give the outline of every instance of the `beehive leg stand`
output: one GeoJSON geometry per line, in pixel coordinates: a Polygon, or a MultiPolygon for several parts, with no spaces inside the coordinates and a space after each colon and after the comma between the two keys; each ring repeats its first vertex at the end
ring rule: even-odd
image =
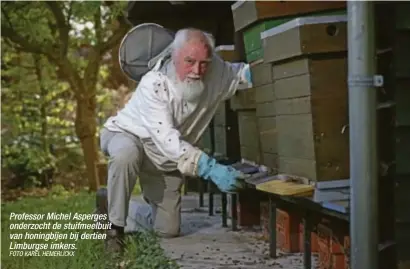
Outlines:
{"type": "Polygon", "coordinates": [[[277,254],[276,247],[276,220],[276,204],[272,197],[269,197],[269,249],[270,257],[272,258],[276,258],[277,254]]]}
{"type": "Polygon", "coordinates": [[[303,224],[304,249],[303,259],[304,265],[304,269],[311,269],[312,267],[311,254],[311,241],[312,225],[312,221],[308,212],[306,212],[303,221],[304,226],[303,224]]]}
{"type": "Polygon", "coordinates": [[[204,207],[204,183],[202,179],[200,178],[198,178],[198,182],[199,194],[199,208],[204,207]]]}
{"type": "Polygon", "coordinates": [[[237,194],[231,194],[231,227],[232,231],[236,231],[238,230],[237,225],[238,218],[237,207],[237,198],[238,200],[237,194]]]}
{"type": "Polygon", "coordinates": [[[209,194],[208,208],[209,216],[213,216],[214,214],[214,196],[213,183],[210,181],[208,181],[208,196],[209,194]]]}
{"type": "Polygon", "coordinates": [[[222,211],[222,227],[227,227],[227,194],[223,192],[221,192],[222,211]]]}

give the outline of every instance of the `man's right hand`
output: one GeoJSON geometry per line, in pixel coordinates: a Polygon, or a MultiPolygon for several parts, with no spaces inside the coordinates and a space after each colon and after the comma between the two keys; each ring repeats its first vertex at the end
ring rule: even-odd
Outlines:
{"type": "Polygon", "coordinates": [[[214,158],[210,158],[207,154],[203,153],[202,154],[199,159],[198,164],[198,175],[206,180],[211,179],[217,186],[222,192],[235,192],[239,189],[243,187],[243,185],[240,181],[240,179],[244,179],[245,175],[239,171],[229,166],[218,164],[214,158]]]}

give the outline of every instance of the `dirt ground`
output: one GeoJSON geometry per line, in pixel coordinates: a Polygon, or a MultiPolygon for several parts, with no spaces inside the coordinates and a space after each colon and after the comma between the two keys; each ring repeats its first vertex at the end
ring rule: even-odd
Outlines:
{"type": "MultiPolygon", "coordinates": [[[[177,238],[167,239],[162,239],[162,245],[166,252],[171,258],[176,260],[182,268],[187,269],[257,269],[274,268],[303,269],[303,258],[302,254],[287,254],[278,252],[278,258],[274,259],[270,258],[268,254],[269,252],[268,243],[259,239],[261,234],[258,227],[245,230],[240,227],[239,231],[234,232],[229,228],[222,228],[222,220],[220,212],[220,195],[215,195],[215,216],[209,216],[207,206],[207,197],[205,197],[205,207],[199,209],[198,195],[194,194],[183,196],[182,231],[182,236],[177,238]]],[[[312,257],[312,268],[316,268],[316,257],[312,257]]]]}

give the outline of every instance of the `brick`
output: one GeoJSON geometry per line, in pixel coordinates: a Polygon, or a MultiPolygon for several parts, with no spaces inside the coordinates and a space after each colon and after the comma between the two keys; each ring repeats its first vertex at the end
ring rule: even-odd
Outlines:
{"type": "Polygon", "coordinates": [[[331,263],[332,261],[331,267],[332,265],[331,269],[348,269],[345,266],[345,256],[342,254],[332,254],[332,258],[331,263]]]}
{"type": "MultiPolygon", "coordinates": [[[[319,252],[318,237],[316,233],[312,231],[311,236],[311,252],[313,253],[317,253],[319,252]]],[[[304,227],[303,223],[300,223],[299,228],[299,248],[302,253],[304,250],[304,230],[303,232],[304,227]]]]}
{"type": "Polygon", "coordinates": [[[342,240],[338,240],[339,236],[338,234],[334,233],[332,229],[326,225],[319,224],[317,228],[318,237],[319,255],[319,269],[348,269],[348,255],[350,247],[349,241],[350,241],[348,236],[344,236],[342,240]]]}
{"type": "Polygon", "coordinates": [[[299,215],[295,213],[277,209],[276,227],[277,235],[277,244],[278,248],[285,252],[291,253],[300,252],[299,245],[299,224],[301,219],[299,215]]]}
{"type": "Polygon", "coordinates": [[[269,239],[269,232],[270,234],[269,227],[269,202],[265,201],[264,201],[260,203],[260,223],[262,231],[262,239],[266,241],[270,240],[269,239]]]}
{"type": "MultiPolygon", "coordinates": [[[[276,227],[277,237],[277,247],[282,251],[290,253],[300,252],[299,239],[299,224],[301,219],[299,215],[295,213],[291,213],[277,208],[276,214],[277,214],[276,222],[277,221],[276,227]]],[[[269,204],[266,200],[260,203],[260,223],[262,231],[262,239],[268,242],[270,233],[269,226],[269,204]]]]}

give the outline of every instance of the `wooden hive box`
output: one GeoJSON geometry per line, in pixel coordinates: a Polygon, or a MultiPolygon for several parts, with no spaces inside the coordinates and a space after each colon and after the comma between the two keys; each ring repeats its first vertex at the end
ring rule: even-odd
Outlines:
{"type": "MultiPolygon", "coordinates": [[[[214,156],[221,160],[225,159],[238,160],[240,159],[240,147],[239,138],[238,121],[237,114],[231,107],[230,100],[220,104],[214,116],[213,121],[213,132],[215,143],[214,152],[214,156]]],[[[223,45],[216,48],[215,51],[223,60],[231,62],[236,62],[238,58],[238,54],[235,50],[234,45],[223,45]]]]}
{"type": "Polygon", "coordinates": [[[256,110],[244,110],[242,111],[238,111],[238,119],[239,135],[241,150],[241,158],[260,164],[262,160],[260,145],[259,133],[258,124],[256,116],[256,110]]]}
{"type": "Polygon", "coordinates": [[[261,155],[259,139],[258,134],[259,133],[257,123],[256,113],[255,92],[256,88],[252,88],[250,89],[242,90],[238,91],[230,100],[231,107],[237,114],[240,146],[241,158],[252,161],[257,163],[261,163],[261,155]]]}
{"type": "Polygon", "coordinates": [[[341,52],[347,52],[347,15],[335,15],[333,16],[322,16],[298,18],[276,27],[261,33],[264,52],[263,58],[265,63],[272,63],[295,57],[306,56],[312,54],[319,54],[341,52]]]}
{"type": "Polygon", "coordinates": [[[273,84],[273,78],[272,65],[269,63],[265,63],[261,60],[260,60],[251,64],[251,73],[254,86],[255,95],[256,117],[258,129],[258,137],[260,144],[261,163],[275,170],[277,167],[276,124],[275,117],[274,100],[275,100],[273,84]]]}
{"type": "Polygon", "coordinates": [[[346,9],[346,1],[325,1],[309,2],[297,1],[299,2],[291,1],[238,1],[232,5],[232,9],[235,31],[239,31],[256,22],[272,18],[276,18],[294,16],[300,16],[304,14],[323,12],[334,10],[346,9]]]}
{"type": "Polygon", "coordinates": [[[211,154],[214,150],[214,148],[212,144],[212,133],[213,127],[212,129],[213,122],[211,122],[204,132],[200,139],[196,145],[202,150],[208,154],[211,154]]]}
{"type": "Polygon", "coordinates": [[[260,36],[261,32],[262,32],[287,22],[299,16],[306,16],[314,14],[324,14],[345,13],[346,2],[329,2],[325,1],[311,2],[277,1],[264,2],[258,1],[240,1],[232,5],[232,9],[235,31],[241,31],[243,34],[244,47],[247,61],[252,62],[256,61],[262,58],[263,54],[263,48],[260,36]]]}
{"type": "Polygon", "coordinates": [[[261,107],[258,112],[258,116],[263,115],[275,116],[277,159],[279,172],[292,174],[319,181],[349,178],[349,154],[348,131],[342,132],[348,124],[346,38],[346,25],[345,18],[336,16],[318,19],[297,20],[285,27],[280,26],[264,33],[264,61],[272,63],[274,99],[274,105],[267,108],[261,107]],[[336,26],[336,35],[329,36],[327,30],[329,26],[336,26]]]}

